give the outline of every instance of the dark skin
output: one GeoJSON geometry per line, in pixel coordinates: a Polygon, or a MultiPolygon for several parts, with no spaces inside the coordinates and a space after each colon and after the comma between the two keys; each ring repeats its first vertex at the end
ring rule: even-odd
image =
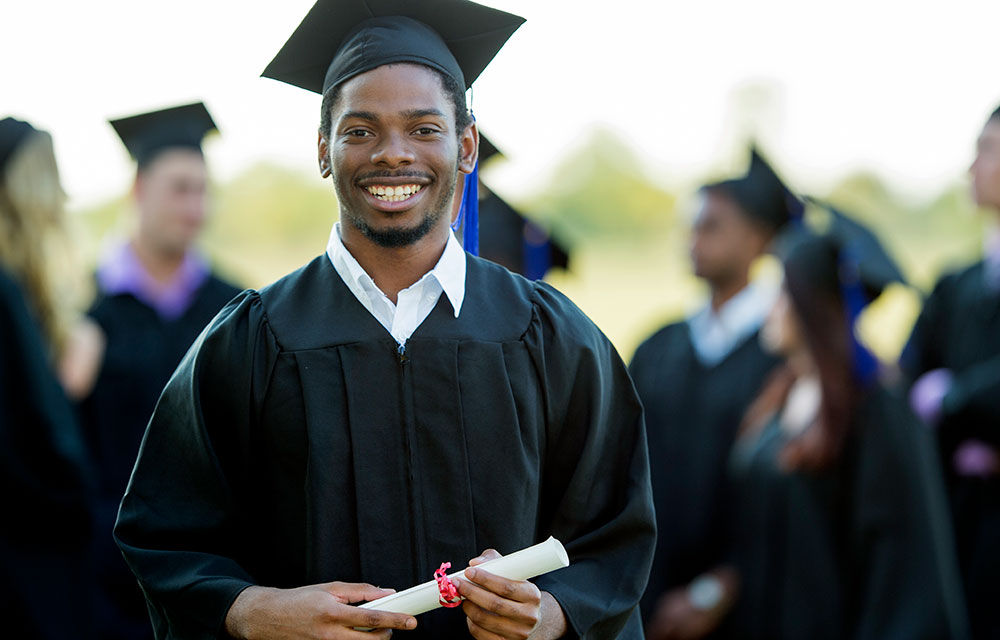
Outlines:
{"type": "Polygon", "coordinates": [[[735,201],[720,194],[708,192],[704,194],[691,233],[690,254],[695,275],[705,280],[711,289],[711,305],[716,312],[726,302],[748,285],[751,265],[765,250],[770,240],[770,234],[760,225],[751,220],[735,201]]]}
{"type": "MultiPolygon", "coordinates": [[[[318,146],[320,175],[334,179],[341,210],[342,243],[386,295],[395,303],[399,291],[413,284],[438,263],[448,240],[458,175],[472,172],[478,152],[478,134],[474,124],[457,132],[454,109],[435,73],[420,65],[396,64],[377,68],[346,81],[333,108],[330,141],[320,132],[318,146]],[[400,232],[407,234],[429,221],[427,231],[403,246],[385,247],[364,231],[385,235],[400,232]],[[372,194],[380,188],[409,188],[410,193],[397,196],[372,194]]],[[[413,616],[362,609],[354,604],[383,597],[394,591],[365,584],[336,582],[288,589],[253,586],[240,593],[226,616],[226,631],[236,638],[290,640],[294,639],[389,638],[392,629],[413,629],[418,623],[413,616]],[[355,631],[354,627],[371,628],[370,632],[355,631]]],[[[566,619],[556,599],[529,582],[504,579],[474,569],[458,586],[471,634],[479,640],[559,638],[566,632],[566,619]]],[[[470,563],[470,567],[500,555],[489,549],[470,563]]]]}
{"type": "Polygon", "coordinates": [[[412,285],[436,265],[448,240],[454,189],[459,175],[473,172],[478,151],[478,133],[474,124],[457,133],[453,107],[434,72],[420,65],[400,64],[379,67],[346,82],[334,107],[330,140],[319,134],[318,155],[321,176],[332,177],[340,200],[343,244],[393,303],[399,291],[412,285]],[[383,247],[362,232],[361,224],[380,232],[406,231],[418,226],[429,216],[434,218],[430,229],[421,239],[401,247],[383,247]],[[370,187],[402,187],[419,186],[420,191],[403,202],[384,202],[368,193],[370,187]]]}

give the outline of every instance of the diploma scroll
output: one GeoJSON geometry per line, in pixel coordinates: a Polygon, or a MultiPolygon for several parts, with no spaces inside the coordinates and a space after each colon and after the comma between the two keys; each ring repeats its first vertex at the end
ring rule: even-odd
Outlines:
{"type": "MultiPolygon", "coordinates": [[[[555,538],[549,537],[546,541],[499,558],[484,562],[476,567],[495,575],[512,580],[526,580],[569,565],[569,558],[562,544],[555,538]]],[[[441,607],[439,587],[434,579],[405,590],[359,605],[362,608],[413,615],[417,615],[441,607]]],[[[465,579],[465,569],[448,575],[452,579],[465,579]]]]}

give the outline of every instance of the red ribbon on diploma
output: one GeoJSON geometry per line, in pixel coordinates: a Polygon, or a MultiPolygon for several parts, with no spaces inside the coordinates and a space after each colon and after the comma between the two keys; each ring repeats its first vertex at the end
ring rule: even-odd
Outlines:
{"type": "Polygon", "coordinates": [[[439,602],[443,607],[452,608],[459,606],[462,600],[455,586],[446,574],[446,570],[451,567],[451,562],[445,562],[440,565],[439,569],[434,572],[434,576],[437,583],[440,595],[439,602]]]}

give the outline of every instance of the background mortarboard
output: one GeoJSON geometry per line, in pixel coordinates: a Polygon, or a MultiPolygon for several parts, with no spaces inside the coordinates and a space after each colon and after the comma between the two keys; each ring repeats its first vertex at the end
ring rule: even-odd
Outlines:
{"type": "Polygon", "coordinates": [[[29,123],[11,117],[7,117],[0,121],[0,172],[2,172],[7,162],[17,149],[32,132],[37,131],[29,123]]]}
{"type": "MultiPolygon", "coordinates": [[[[569,255],[562,245],[544,229],[524,216],[496,194],[490,190],[488,195],[479,201],[480,255],[532,280],[542,279],[551,267],[568,268],[569,255]]],[[[479,162],[484,162],[494,157],[503,157],[502,152],[480,131],[479,162]]]]}
{"type": "Polygon", "coordinates": [[[141,167],[148,163],[162,151],[171,148],[188,148],[201,151],[201,141],[207,133],[217,128],[204,104],[200,102],[164,109],[110,121],[112,125],[131,155],[141,167]]]}
{"type": "Polygon", "coordinates": [[[706,185],[704,189],[721,191],[737,202],[742,210],[753,219],[766,226],[773,231],[781,230],[795,215],[796,198],[761,154],[755,146],[751,146],[751,158],[747,173],[743,176],[706,185]]]}
{"type": "Polygon", "coordinates": [[[521,17],[465,0],[318,0],[261,75],[322,94],[330,87],[361,73],[389,63],[410,62],[428,65],[450,75],[466,88],[470,87],[511,35],[525,21],[521,17]],[[386,19],[368,22],[374,18],[386,19]]]}

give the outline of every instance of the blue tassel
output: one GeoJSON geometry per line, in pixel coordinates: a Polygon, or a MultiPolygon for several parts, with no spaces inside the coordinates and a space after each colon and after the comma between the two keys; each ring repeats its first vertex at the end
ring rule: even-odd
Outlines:
{"type": "MultiPolygon", "coordinates": [[[[460,209],[452,228],[456,233],[461,227],[463,231],[462,245],[465,251],[475,256],[479,256],[478,191],[478,156],[473,171],[465,176],[464,187],[460,209]]],[[[475,123],[475,115],[471,116],[475,123]]]]}
{"type": "Polygon", "coordinates": [[[858,263],[849,249],[844,248],[841,255],[840,266],[840,285],[842,297],[845,307],[849,336],[851,343],[854,376],[861,384],[867,386],[874,381],[878,373],[879,361],[866,347],[859,342],[855,334],[855,324],[868,303],[863,287],[859,271],[858,263]]]}

